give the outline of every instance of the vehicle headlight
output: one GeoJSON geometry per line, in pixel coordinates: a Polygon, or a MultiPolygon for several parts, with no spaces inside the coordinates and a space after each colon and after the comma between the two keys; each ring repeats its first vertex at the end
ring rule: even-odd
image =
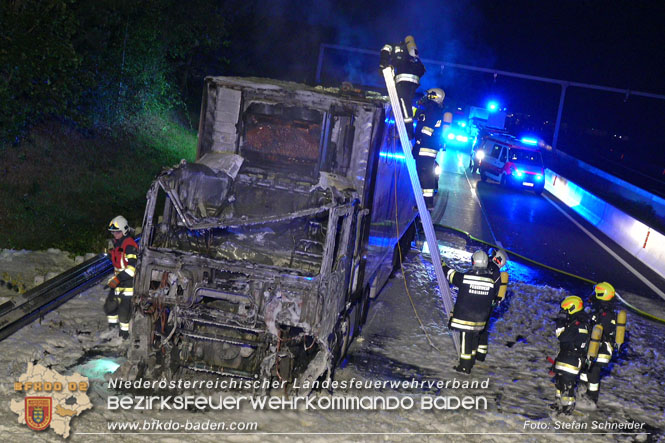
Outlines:
{"type": "Polygon", "coordinates": [[[438,165],[436,165],[434,170],[434,174],[438,176],[440,175],[442,171],[441,172],[441,167],[438,165]]]}
{"type": "Polygon", "coordinates": [[[476,159],[481,160],[483,160],[485,156],[485,152],[482,150],[478,150],[475,155],[476,159]]]}
{"type": "Polygon", "coordinates": [[[522,177],[524,175],[523,171],[519,170],[516,170],[516,176],[518,177],[522,177]]]}
{"type": "Polygon", "coordinates": [[[537,175],[536,176],[536,180],[542,180],[543,178],[544,177],[540,174],[539,174],[537,175]]]}
{"type": "Polygon", "coordinates": [[[463,135],[458,135],[454,138],[458,141],[461,142],[466,142],[468,141],[468,137],[463,135]]]}
{"type": "Polygon", "coordinates": [[[449,133],[447,137],[450,140],[454,140],[455,138],[455,134],[451,133],[449,133]]]}

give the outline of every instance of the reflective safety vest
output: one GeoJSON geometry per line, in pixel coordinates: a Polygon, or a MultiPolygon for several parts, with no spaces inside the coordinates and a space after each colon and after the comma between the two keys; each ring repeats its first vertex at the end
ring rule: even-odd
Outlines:
{"type": "Polygon", "coordinates": [[[116,271],[120,271],[124,270],[129,263],[126,252],[128,246],[133,246],[137,252],[138,250],[138,246],[134,239],[130,237],[125,237],[120,247],[116,247],[111,250],[111,260],[116,271]]]}

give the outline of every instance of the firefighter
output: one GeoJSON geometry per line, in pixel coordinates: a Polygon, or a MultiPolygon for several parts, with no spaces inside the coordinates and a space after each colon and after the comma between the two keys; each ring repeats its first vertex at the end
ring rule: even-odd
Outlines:
{"type": "Polygon", "coordinates": [[[586,357],[589,334],[588,318],[583,309],[583,300],[577,296],[568,296],[561,303],[561,311],[556,320],[556,334],[560,343],[560,351],[554,363],[556,394],[557,402],[551,405],[557,411],[566,414],[571,414],[575,407],[575,392],[579,372],[586,357]]]}
{"type": "Polygon", "coordinates": [[[614,347],[618,352],[623,341],[625,330],[625,311],[615,312],[614,302],[615,290],[610,283],[604,282],[595,285],[591,300],[591,313],[590,326],[600,325],[603,333],[598,337],[593,337],[595,341],[599,342],[599,347],[596,356],[589,356],[588,369],[580,374],[580,380],[588,383],[586,395],[594,404],[598,403],[601,373],[602,369],[610,363],[614,347]]]}
{"type": "MultiPolygon", "coordinates": [[[[493,308],[498,307],[505,298],[509,277],[507,272],[500,270],[506,265],[508,260],[506,252],[500,249],[491,248],[488,255],[490,260],[488,265],[492,278],[495,282],[495,298],[492,304],[493,308]]],[[[476,361],[484,361],[488,352],[489,324],[489,316],[485,327],[481,332],[479,336],[479,342],[476,357],[476,361]]]]}
{"type": "Polygon", "coordinates": [[[381,49],[380,62],[381,71],[391,65],[394,70],[396,89],[400,104],[402,116],[410,139],[414,138],[412,105],[415,92],[420,83],[420,78],[425,74],[425,68],[419,57],[417,48],[413,36],[407,36],[404,41],[393,45],[387,44],[381,49]]]}
{"type": "Polygon", "coordinates": [[[443,270],[449,282],[458,287],[458,294],[449,324],[450,328],[461,331],[461,344],[459,364],[453,368],[459,372],[469,374],[475,362],[479,335],[485,326],[491,310],[495,294],[496,281],[492,279],[491,272],[488,267],[489,258],[486,252],[482,250],[476,250],[472,256],[472,268],[469,272],[463,273],[454,270],[443,264],[443,270]]]}
{"type": "Polygon", "coordinates": [[[133,284],[137,259],[138,248],[137,244],[130,234],[130,228],[126,219],[122,216],[117,216],[110,221],[108,228],[113,237],[113,247],[110,252],[111,258],[114,268],[114,274],[106,284],[110,289],[104,307],[109,329],[101,338],[112,339],[119,333],[119,337],[126,340],[129,336],[129,324],[131,316],[131,302],[133,294],[133,284]]]}
{"type": "Polygon", "coordinates": [[[415,160],[418,175],[426,205],[429,209],[433,207],[434,196],[438,189],[438,177],[436,169],[436,157],[442,141],[443,101],[446,94],[441,88],[434,88],[426,91],[426,93],[418,103],[420,105],[416,113],[417,125],[416,141],[412,153],[415,160]]]}

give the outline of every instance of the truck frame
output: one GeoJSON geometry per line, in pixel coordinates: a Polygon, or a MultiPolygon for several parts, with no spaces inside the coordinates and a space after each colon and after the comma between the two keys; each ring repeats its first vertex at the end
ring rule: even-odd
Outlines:
{"type": "Polygon", "coordinates": [[[149,188],[136,274],[126,376],[132,377],[183,376],[186,372],[205,373],[250,379],[311,380],[331,376],[367,317],[370,301],[385,284],[396,264],[398,242],[404,248],[412,241],[417,208],[388,99],[374,92],[349,95],[342,90],[257,78],[207,77],[204,85],[196,163],[182,163],[161,173],[149,188]]]}

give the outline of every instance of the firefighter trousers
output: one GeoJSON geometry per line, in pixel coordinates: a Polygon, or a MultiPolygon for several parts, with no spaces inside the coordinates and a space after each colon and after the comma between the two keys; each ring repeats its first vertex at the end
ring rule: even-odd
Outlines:
{"type": "Polygon", "coordinates": [[[477,349],[476,360],[481,361],[485,361],[488,352],[489,330],[488,332],[489,324],[489,319],[484,329],[480,332],[479,337],[478,345],[477,349]]]}
{"type": "Polygon", "coordinates": [[[582,363],[581,358],[576,354],[571,354],[563,352],[557,356],[554,368],[555,374],[555,384],[557,392],[557,396],[562,407],[574,407],[575,403],[575,390],[577,386],[577,381],[582,363]]]}
{"type": "Polygon", "coordinates": [[[580,374],[580,380],[588,382],[587,396],[594,402],[597,403],[599,396],[600,383],[602,370],[609,364],[612,356],[612,345],[608,342],[604,342],[600,347],[598,356],[591,366],[589,371],[580,374]]]}
{"type": "Polygon", "coordinates": [[[479,331],[461,331],[460,357],[459,366],[463,371],[463,372],[470,373],[475,361],[477,351],[479,335],[479,331]]]}
{"type": "Polygon", "coordinates": [[[416,164],[416,168],[426,205],[429,208],[433,207],[434,196],[438,188],[438,181],[435,172],[437,151],[433,149],[424,147],[416,147],[414,150],[414,156],[416,164]]]}
{"type": "Polygon", "coordinates": [[[132,293],[128,294],[124,293],[122,288],[117,288],[115,289],[111,289],[106,299],[104,306],[104,311],[107,316],[107,321],[110,326],[117,324],[119,325],[121,331],[129,331],[129,324],[131,316],[131,309],[132,293]]]}

